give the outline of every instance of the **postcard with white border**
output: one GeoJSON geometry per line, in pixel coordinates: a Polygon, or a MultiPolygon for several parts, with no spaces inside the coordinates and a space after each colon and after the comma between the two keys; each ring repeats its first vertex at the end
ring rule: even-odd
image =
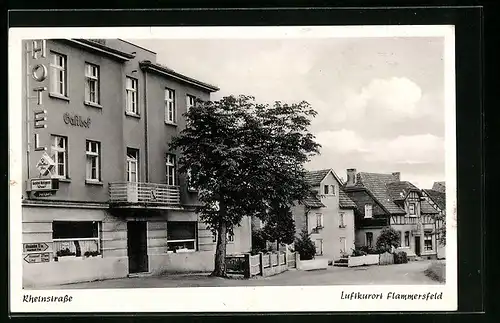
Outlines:
{"type": "Polygon", "coordinates": [[[457,309],[456,154],[455,103],[455,27],[446,25],[380,26],[41,28],[11,28],[9,34],[10,299],[12,312],[185,312],[452,311],[457,309]]]}

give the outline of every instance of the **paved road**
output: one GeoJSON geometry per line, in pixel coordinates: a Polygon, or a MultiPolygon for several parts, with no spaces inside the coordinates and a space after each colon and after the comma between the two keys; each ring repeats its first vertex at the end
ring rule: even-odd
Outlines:
{"type": "Polygon", "coordinates": [[[212,287],[235,286],[279,286],[356,285],[378,285],[382,284],[401,285],[436,284],[440,284],[424,275],[424,271],[432,261],[417,261],[406,264],[383,266],[372,266],[352,268],[338,267],[330,267],[326,270],[308,271],[291,270],[278,275],[264,278],[259,277],[248,280],[238,279],[227,279],[210,277],[206,274],[174,275],[155,277],[127,278],[63,285],[44,289],[94,289],[99,288],[103,289],[116,288],[157,288],[180,287],[212,287]]]}

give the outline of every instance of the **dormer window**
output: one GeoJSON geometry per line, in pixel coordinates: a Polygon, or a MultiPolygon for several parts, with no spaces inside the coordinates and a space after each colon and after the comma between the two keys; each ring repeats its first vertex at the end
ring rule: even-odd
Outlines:
{"type": "Polygon", "coordinates": [[[372,218],[372,205],[368,204],[366,204],[365,207],[365,212],[364,217],[367,218],[372,218]]]}

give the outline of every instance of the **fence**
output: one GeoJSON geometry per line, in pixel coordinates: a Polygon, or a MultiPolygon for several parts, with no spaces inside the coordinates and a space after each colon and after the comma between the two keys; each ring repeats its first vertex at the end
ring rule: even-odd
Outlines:
{"type": "Polygon", "coordinates": [[[380,254],[379,260],[379,264],[382,265],[387,265],[394,264],[394,255],[390,253],[386,252],[382,254],[380,254]]]}
{"type": "Polygon", "coordinates": [[[229,274],[237,274],[242,275],[248,278],[259,275],[264,276],[268,276],[280,273],[285,271],[289,268],[295,268],[296,264],[296,253],[287,254],[283,252],[271,252],[266,254],[260,253],[257,255],[244,254],[238,255],[226,255],[226,272],[229,274]]]}

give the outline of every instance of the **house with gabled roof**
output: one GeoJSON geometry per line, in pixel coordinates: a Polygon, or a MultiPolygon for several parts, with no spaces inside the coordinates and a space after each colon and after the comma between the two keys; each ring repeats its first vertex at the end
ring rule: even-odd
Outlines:
{"type": "Polygon", "coordinates": [[[343,188],[350,199],[356,204],[355,213],[356,236],[355,241],[356,247],[375,247],[378,238],[383,228],[390,226],[400,233],[401,238],[400,249],[406,252],[411,259],[417,256],[429,258],[436,258],[435,215],[439,214],[423,196],[421,190],[408,181],[401,181],[399,172],[387,174],[363,172],[357,173],[355,169],[347,169],[347,181],[343,188]]]}
{"type": "Polygon", "coordinates": [[[436,185],[436,183],[443,183],[443,187],[445,182],[435,182],[432,189],[423,189],[422,192],[423,196],[430,205],[438,212],[438,216],[436,220],[437,244],[437,259],[443,259],[446,257],[445,248],[445,244],[441,243],[441,236],[443,233],[441,230],[442,227],[446,225],[445,219],[446,215],[446,195],[444,191],[440,191],[441,185],[436,185]],[[435,188],[438,188],[438,190],[433,189],[435,188]]]}
{"type": "Polygon", "coordinates": [[[323,169],[325,170],[310,171],[306,173],[306,180],[312,189],[311,194],[305,199],[301,201],[291,208],[295,221],[297,234],[299,234],[305,227],[311,235],[311,238],[316,246],[316,253],[317,257],[324,257],[331,261],[337,260],[345,254],[350,254],[354,248],[355,229],[354,220],[354,209],[356,205],[347,195],[342,188],[343,182],[332,169],[323,169]]]}

